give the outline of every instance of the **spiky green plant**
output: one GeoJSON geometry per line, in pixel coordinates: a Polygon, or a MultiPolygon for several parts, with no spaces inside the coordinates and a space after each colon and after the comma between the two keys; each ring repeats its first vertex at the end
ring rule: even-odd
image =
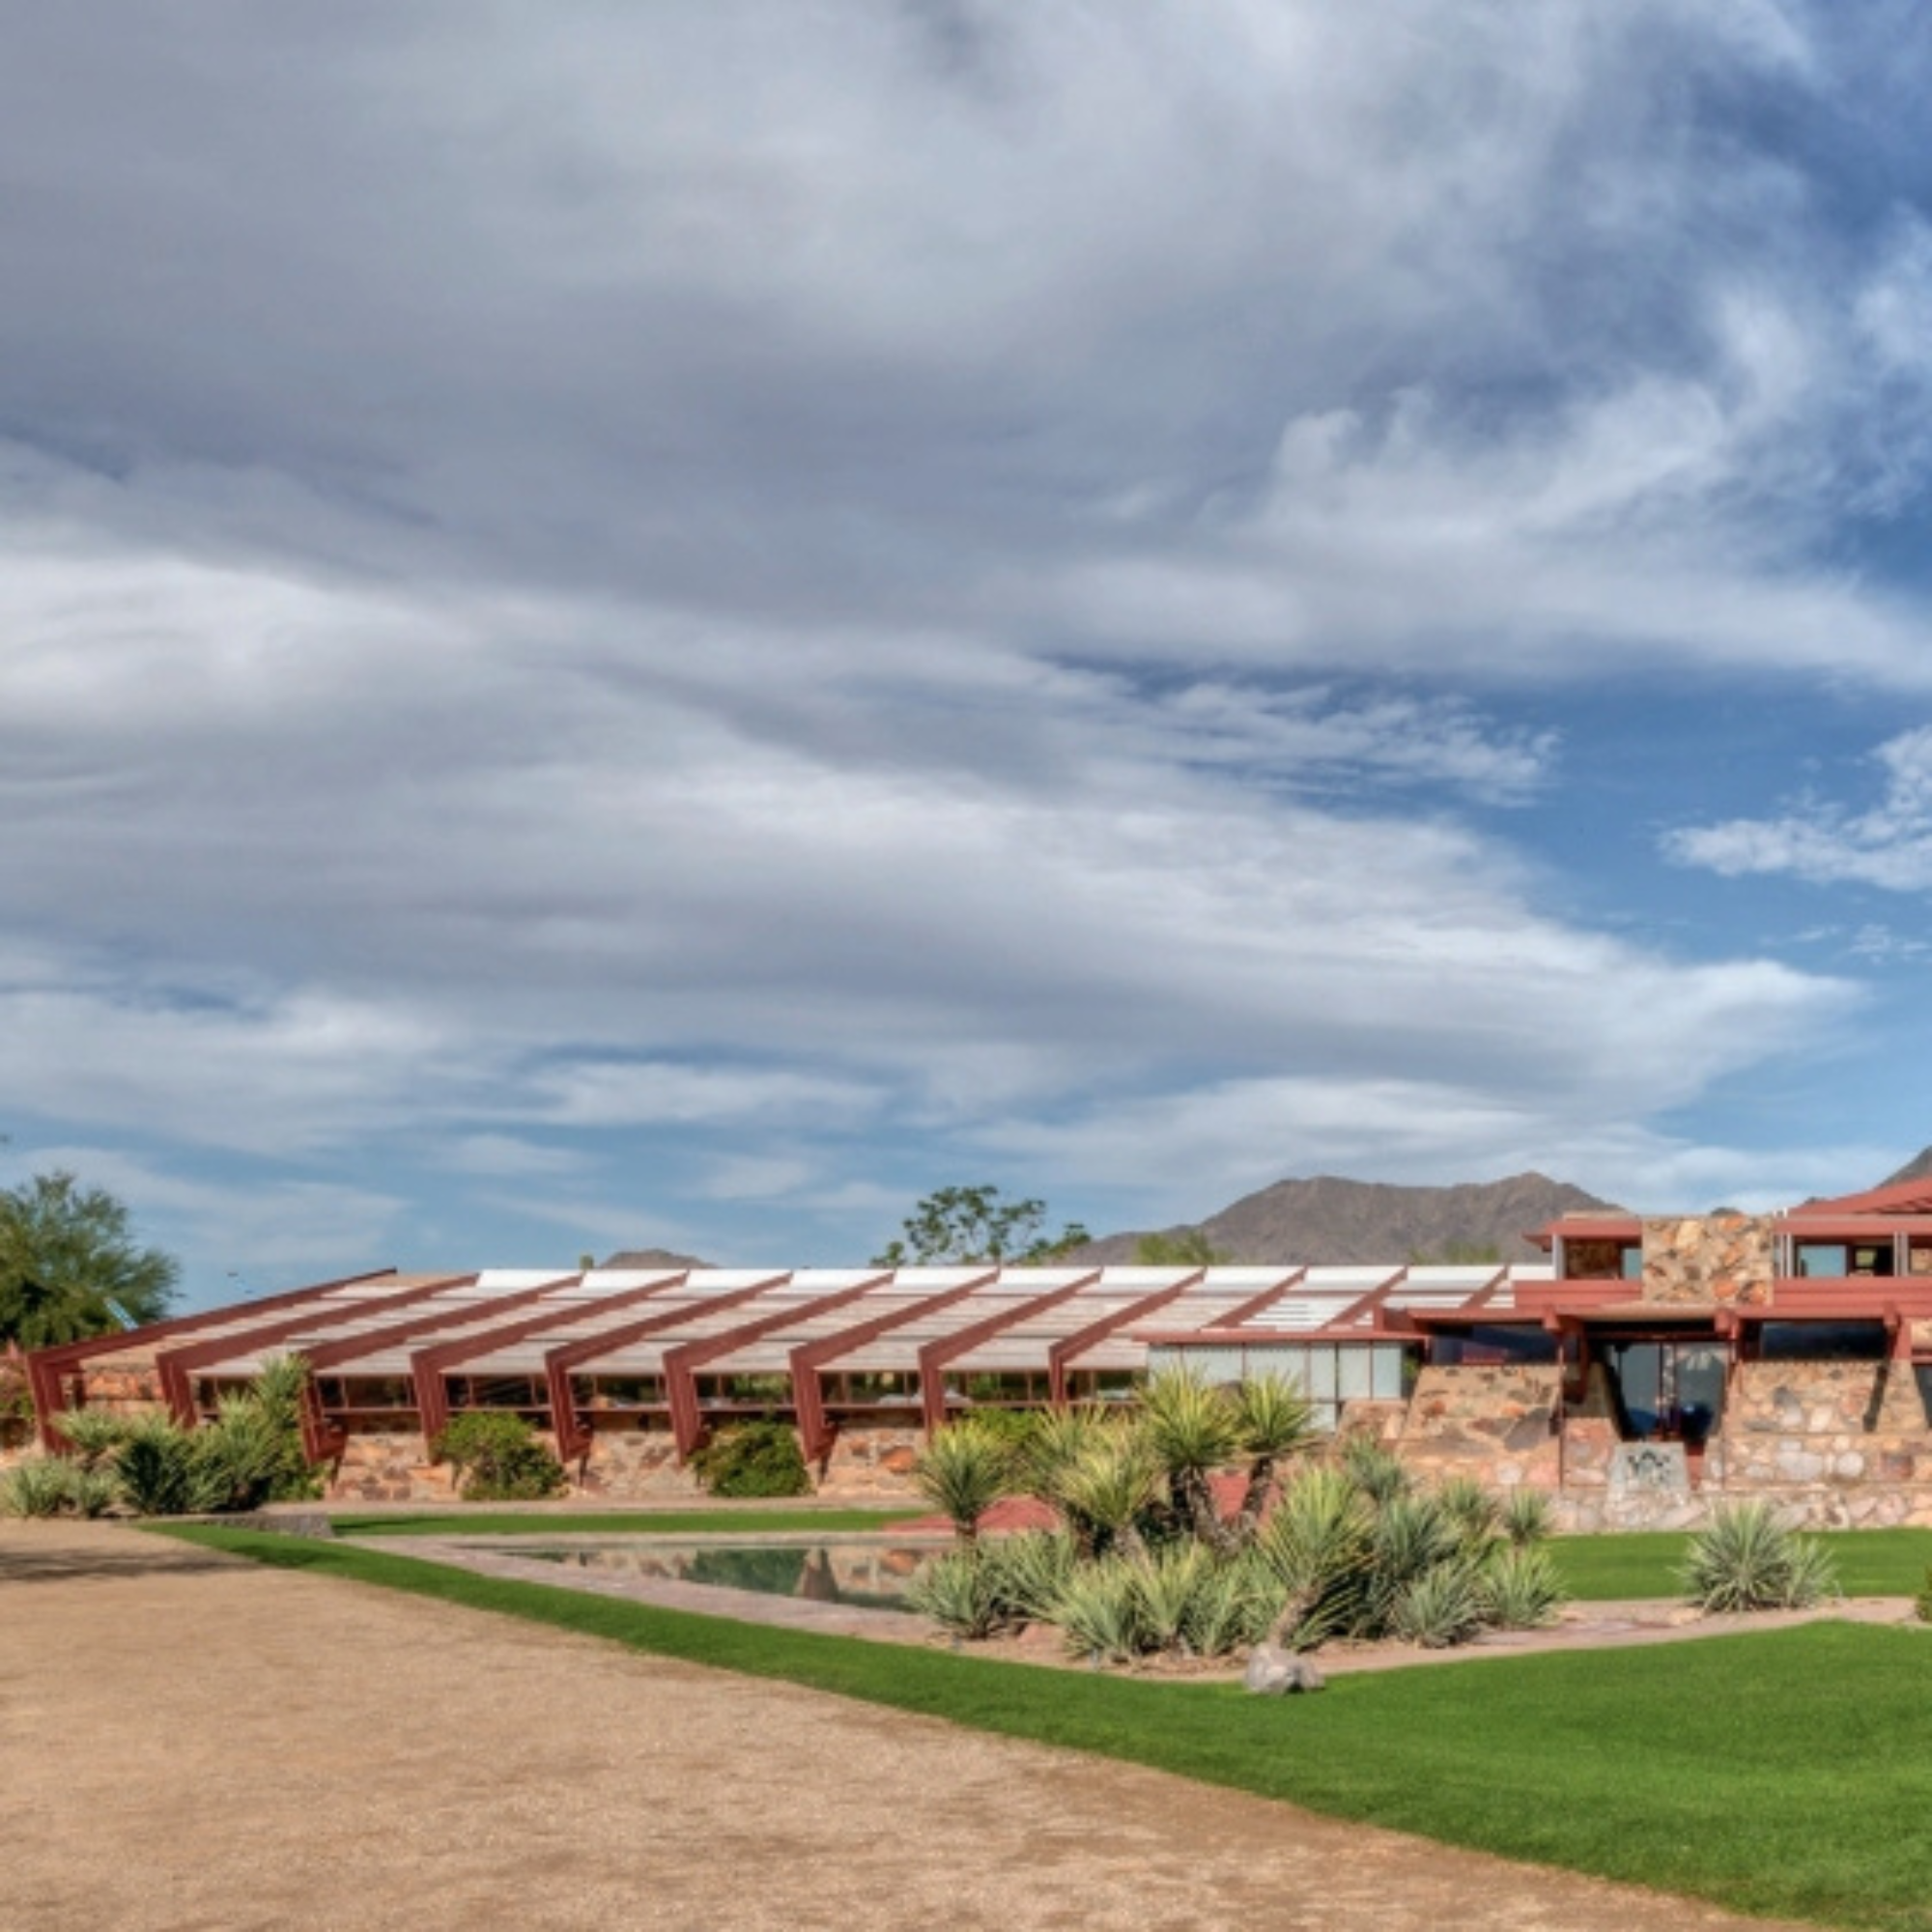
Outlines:
{"type": "Polygon", "coordinates": [[[1235,1410],[1240,1454],[1249,1461],[1244,1492],[1236,1520],[1236,1534],[1243,1543],[1253,1539],[1273,1488],[1279,1464],[1305,1449],[1316,1436],[1311,1404],[1296,1383],[1286,1376],[1272,1374],[1245,1380],[1236,1392],[1235,1410]]]}
{"type": "Polygon", "coordinates": [[[1142,1547],[1139,1520],[1159,1496],[1163,1470],[1145,1438],[1133,1430],[1112,1430],[1096,1435],[1072,1463],[1059,1471],[1056,1499],[1076,1540],[1089,1553],[1099,1554],[1116,1547],[1134,1552],[1142,1547]]]}
{"type": "Polygon", "coordinates": [[[127,1434],[127,1419],[111,1411],[99,1408],[64,1409],[52,1419],[52,1428],[68,1444],[76,1462],[85,1469],[94,1470],[118,1451],[127,1434]]]}
{"type": "Polygon", "coordinates": [[[906,1600],[914,1610],[930,1618],[952,1637],[978,1641],[993,1634],[1005,1621],[995,1568],[974,1548],[962,1547],[951,1549],[916,1573],[907,1585],[906,1600]]]}
{"type": "Polygon", "coordinates": [[[1835,1571],[1821,1546],[1785,1525],[1769,1503],[1755,1499],[1717,1510],[1707,1527],[1692,1536],[1682,1574],[1687,1598],[1708,1614],[1810,1606],[1836,1590],[1835,1571]]]}
{"type": "Polygon", "coordinates": [[[1342,1469],[1324,1464],[1299,1469],[1286,1487],[1258,1539],[1257,1548],[1279,1586],[1274,1635],[1277,1641],[1299,1648],[1308,1648],[1330,1636],[1358,1629],[1364,1621],[1376,1525],[1373,1502],[1342,1469]]]}
{"type": "Polygon", "coordinates": [[[19,1518],[49,1518],[66,1514],[70,1508],[80,1470],[71,1458],[53,1455],[37,1455],[24,1458],[0,1479],[0,1514],[19,1518]]]}
{"type": "Polygon", "coordinates": [[[139,1516],[174,1516],[199,1511],[205,1504],[192,1438],[166,1415],[154,1413],[132,1419],[115,1463],[115,1475],[126,1504],[139,1516]]]}
{"type": "Polygon", "coordinates": [[[1472,1554],[1481,1555],[1501,1534],[1501,1499],[1473,1475],[1456,1474],[1444,1478],[1436,1487],[1435,1499],[1454,1526],[1460,1544],[1472,1554]]]}
{"type": "Polygon", "coordinates": [[[1142,1627],[1142,1600],[1135,1559],[1112,1555],[1079,1567],[1068,1579],[1052,1616],[1070,1654],[1105,1662],[1125,1662],[1145,1648],[1142,1627]]]}
{"type": "Polygon", "coordinates": [[[1414,1574],[1392,1598],[1387,1618],[1389,1634],[1431,1649],[1462,1644],[1479,1633],[1484,1623],[1484,1602],[1477,1573],[1463,1561],[1437,1562],[1414,1574]]]}
{"type": "Polygon", "coordinates": [[[980,1548],[980,1562],[988,1569],[1000,1608],[1011,1619],[1021,1622],[1047,1621],[1078,1560],[1073,1538],[1064,1530],[1037,1530],[990,1540],[980,1548]]]}
{"type": "Polygon", "coordinates": [[[1123,1425],[1123,1419],[1115,1411],[1101,1409],[1092,1405],[1073,1405],[1037,1412],[1017,1463],[1014,1479],[1021,1490],[1056,1506],[1061,1472],[1073,1464],[1093,1442],[1123,1425]]]}
{"type": "Polygon", "coordinates": [[[1351,1434],[1343,1440],[1340,1451],[1340,1464],[1358,1488],[1378,1504],[1408,1493],[1414,1487],[1413,1473],[1394,1450],[1371,1436],[1351,1434]]]}
{"type": "Polygon", "coordinates": [[[1134,1580],[1139,1596],[1141,1636],[1146,1648],[1160,1650],[1182,1648],[1196,1598],[1217,1567],[1213,1554],[1198,1543],[1179,1542],[1148,1554],[1134,1566],[1134,1580]]]}
{"type": "Polygon", "coordinates": [[[1231,1551],[1236,1542],[1233,1532],[1219,1520],[1208,1477],[1237,1458],[1241,1443],[1236,1401],[1226,1389],[1208,1384],[1202,1373],[1189,1365],[1167,1370],[1151,1380],[1141,1398],[1139,1426],[1167,1476],[1174,1514],[1200,1542],[1216,1550],[1231,1551]]]}
{"type": "Polygon", "coordinates": [[[1529,1548],[1547,1541],[1552,1532],[1554,1518],[1552,1504],[1548,1492],[1520,1485],[1509,1492],[1502,1506],[1500,1527],[1507,1540],[1516,1548],[1529,1548]]]}
{"type": "Polygon", "coordinates": [[[69,1489],[69,1508],[73,1515],[86,1519],[97,1519],[106,1514],[119,1500],[119,1483],[110,1468],[75,1467],[69,1489]]]}
{"type": "Polygon", "coordinates": [[[1006,1444],[968,1417],[936,1431],[915,1463],[912,1477],[919,1492],[951,1521],[962,1548],[970,1549],[977,1542],[980,1520],[993,1504],[1010,1492],[1013,1478],[1012,1462],[1006,1444]]]}
{"type": "Polygon", "coordinates": [[[1189,1604],[1182,1633],[1187,1646],[1197,1657],[1220,1658],[1264,1639],[1274,1619],[1281,1593],[1270,1567],[1257,1551],[1246,1551],[1230,1561],[1212,1565],[1203,1577],[1189,1604]]]}
{"type": "Polygon", "coordinates": [[[1544,1629],[1556,1622],[1568,1596],[1548,1550],[1532,1545],[1505,1544],[1492,1552],[1480,1571],[1479,1583],[1484,1622],[1503,1630],[1544,1629]]]}

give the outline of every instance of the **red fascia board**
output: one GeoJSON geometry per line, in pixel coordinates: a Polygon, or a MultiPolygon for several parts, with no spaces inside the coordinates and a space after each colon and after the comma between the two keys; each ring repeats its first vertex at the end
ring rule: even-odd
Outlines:
{"type": "Polygon", "coordinates": [[[962,1285],[928,1295],[895,1313],[879,1316],[833,1335],[799,1345],[789,1353],[788,1366],[793,1388],[794,1411],[806,1460],[814,1463],[830,1453],[831,1430],[825,1410],[820,1374],[823,1365],[849,1353],[887,1333],[956,1304],[998,1277],[997,1268],[979,1274],[962,1285]]]}
{"type": "Polygon", "coordinates": [[[1585,1312],[1599,1307],[1615,1306],[1631,1301],[1640,1291],[1639,1283],[1618,1277],[1614,1279],[1571,1279],[1518,1281],[1514,1297],[1519,1311],[1529,1314],[1585,1312]]]}
{"type": "Polygon", "coordinates": [[[590,1435],[579,1427],[569,1378],[572,1371],[602,1356],[718,1310],[739,1306],[791,1280],[791,1270],[785,1270],[739,1289],[706,1298],[696,1306],[682,1306],[558,1346],[545,1354],[544,1365],[557,1456],[568,1463],[589,1449],[590,1435]]]}
{"type": "Polygon", "coordinates": [[[302,1406],[304,1449],[312,1465],[340,1454],[348,1438],[345,1431],[328,1423],[313,1379],[318,1375],[423,1334],[479,1319],[491,1312],[525,1305],[582,1279],[581,1273],[555,1277],[536,1287],[510,1293],[480,1308],[472,1304],[418,1317],[302,1351],[311,1372],[302,1406]]]}
{"type": "Polygon", "coordinates": [[[1049,1396],[1055,1405],[1065,1404],[1068,1365],[1075,1357],[1132,1323],[1165,1307],[1205,1278],[1205,1267],[1170,1286],[1143,1295],[1124,1308],[1102,1317],[1051,1345],[1048,1351],[1049,1396]]]}
{"type": "Polygon", "coordinates": [[[939,1338],[921,1349],[917,1358],[923,1426],[930,1436],[944,1426],[946,1414],[944,1390],[940,1378],[946,1364],[971,1351],[982,1343],[1053,1308],[1099,1278],[1099,1270],[1093,1270],[1057,1289],[1022,1301],[1010,1309],[999,1312],[954,1334],[939,1338]]]}
{"type": "Polygon", "coordinates": [[[1776,1231],[1800,1242],[1873,1242],[1894,1235],[1920,1236],[1932,1235],[1932,1214],[1917,1212],[1889,1215],[1844,1213],[1793,1215],[1778,1218],[1776,1231]]]}
{"type": "Polygon", "coordinates": [[[1904,1276],[1859,1276],[1855,1277],[1780,1277],[1775,1284],[1770,1303],[1729,1307],[1728,1311],[1740,1323],[1794,1321],[1878,1320],[1888,1311],[1902,1312],[1919,1320],[1932,1319],[1932,1279],[1904,1276]]]}
{"type": "Polygon", "coordinates": [[[309,1302],[344,1288],[395,1275],[395,1267],[373,1270],[287,1291],[250,1302],[176,1317],[133,1328],[28,1352],[26,1360],[29,1384],[41,1421],[42,1445],[53,1452],[61,1447],[60,1438],[51,1431],[50,1420],[63,1406],[60,1378],[92,1358],[137,1350],[158,1339],[237,1321],[241,1316],[270,1312],[309,1302]]]}
{"type": "Polygon", "coordinates": [[[1890,1183],[1857,1193],[1806,1203],[1787,1210],[1783,1218],[1786,1223],[1845,1215],[1882,1217],[1932,1212],[1932,1180],[1923,1179],[1890,1183]]]}
{"type": "Polygon", "coordinates": [[[696,1370],[768,1336],[840,1308],[892,1280],[894,1271],[886,1270],[849,1286],[727,1330],[673,1347],[664,1355],[664,1370],[674,1435],[681,1460],[696,1450],[703,1434],[701,1412],[696,1385],[696,1370]]]}
{"type": "Polygon", "coordinates": [[[1543,1232],[1553,1238],[1636,1242],[1642,1238],[1642,1221],[1638,1216],[1604,1215],[1563,1219],[1551,1224],[1543,1232]]]}
{"type": "Polygon", "coordinates": [[[578,1321],[624,1309],[686,1283],[689,1273],[687,1268],[629,1289],[618,1291],[592,1303],[576,1303],[412,1352],[409,1367],[416,1396],[419,1420],[427,1443],[448,1425],[449,1412],[444,1376],[449,1369],[567,1322],[578,1321]]]}
{"type": "Polygon", "coordinates": [[[195,1371],[242,1353],[254,1353],[321,1329],[404,1309],[456,1287],[471,1284],[477,1277],[472,1273],[440,1278],[388,1296],[351,1304],[256,1329],[244,1329],[216,1339],[158,1352],[155,1363],[170,1410],[183,1428],[193,1428],[197,1419],[190,1379],[195,1371]]]}

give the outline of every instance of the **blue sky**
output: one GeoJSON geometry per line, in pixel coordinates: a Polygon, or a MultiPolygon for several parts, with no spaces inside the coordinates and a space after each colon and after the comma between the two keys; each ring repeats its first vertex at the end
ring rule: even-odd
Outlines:
{"type": "Polygon", "coordinates": [[[384,1264],[537,1264],[645,1243],[795,1265],[864,1259],[931,1186],[990,1179],[1102,1229],[1192,1219],[1290,1173],[1443,1182],[1538,1168],[1642,1208],[1770,1204],[1869,1184],[1926,1143],[1932,817],[1932,151],[1922,139],[1932,26],[1897,5],[1077,4],[323,5],[64,10],[0,5],[0,1179],[61,1163],[122,1192],[199,1300],[384,1264]]]}

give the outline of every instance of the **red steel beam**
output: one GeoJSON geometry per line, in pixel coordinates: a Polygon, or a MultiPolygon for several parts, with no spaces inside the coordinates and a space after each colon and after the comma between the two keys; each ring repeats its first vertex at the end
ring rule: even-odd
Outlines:
{"type": "Polygon", "coordinates": [[[311,1464],[333,1459],[346,1446],[347,1432],[338,1425],[330,1424],[322,1406],[315,1378],[322,1373],[416,1336],[483,1318],[493,1311],[526,1305],[583,1278],[580,1273],[555,1276],[533,1288],[512,1292],[493,1301],[488,1308],[462,1306],[412,1318],[303,1351],[310,1374],[302,1391],[301,1417],[304,1450],[311,1464]]]}
{"type": "Polygon", "coordinates": [[[1151,1343],[1180,1345],[1190,1341],[1217,1342],[1229,1339],[1242,1343],[1252,1338],[1243,1326],[1281,1299],[1309,1274],[1309,1264],[1303,1264],[1291,1269],[1263,1291],[1239,1302],[1213,1323],[1190,1330],[1149,1330],[1140,1338],[1151,1343]]]}
{"type": "MultiPolygon", "coordinates": [[[[62,1444],[50,1427],[51,1418],[65,1406],[60,1378],[95,1356],[124,1352],[163,1337],[237,1321],[241,1310],[234,1306],[167,1319],[138,1327],[31,1351],[26,1358],[29,1383],[39,1416],[43,1446],[56,1451],[62,1444]]],[[[390,1266],[281,1293],[239,1306],[251,1316],[311,1301],[343,1288],[394,1275],[397,1271],[390,1266]]]]}
{"type": "Polygon", "coordinates": [[[177,1422],[184,1428],[193,1428],[198,1418],[192,1391],[193,1373],[241,1352],[255,1352],[313,1332],[375,1315],[397,1312],[454,1287],[470,1284],[476,1277],[473,1273],[438,1278],[395,1294],[298,1318],[258,1330],[244,1330],[202,1343],[157,1352],[156,1364],[165,1399],[177,1422]]]}
{"type": "Polygon", "coordinates": [[[820,1372],[823,1364],[863,1347],[886,1333],[952,1305],[998,1277],[997,1267],[976,1276],[959,1287],[935,1293],[894,1314],[880,1316],[831,1336],[800,1345],[790,1352],[788,1363],[793,1388],[794,1411],[806,1461],[817,1462],[830,1452],[833,1433],[825,1410],[820,1372]]]}
{"type": "MultiPolygon", "coordinates": [[[[1383,1308],[1391,1293],[1409,1274],[1408,1264],[1404,1264],[1369,1291],[1345,1306],[1342,1311],[1317,1329],[1303,1332],[1302,1340],[1319,1336],[1328,1337],[1342,1332],[1365,1315],[1372,1315],[1383,1308]]],[[[1484,1292],[1494,1287],[1492,1280],[1484,1292]]]]}
{"type": "Polygon", "coordinates": [[[867,1277],[853,1286],[813,1298],[791,1309],[778,1311],[726,1331],[678,1345],[666,1352],[663,1364],[674,1435],[681,1461],[695,1452],[703,1435],[701,1409],[696,1384],[696,1370],[772,1334],[845,1306],[894,1277],[891,1270],[867,1277]]]}
{"type": "Polygon", "coordinates": [[[440,1435],[450,1421],[445,1377],[447,1370],[566,1322],[592,1319],[626,1308],[686,1283],[689,1273],[687,1269],[670,1271],[647,1283],[613,1293],[591,1303],[573,1304],[570,1309],[548,1309],[544,1314],[444,1343],[411,1354],[410,1371],[415,1391],[420,1424],[427,1444],[440,1435]]]}
{"type": "Polygon", "coordinates": [[[1066,1404],[1068,1365],[1075,1356],[1131,1324],[1168,1305],[1205,1278],[1206,1268],[1196,1270],[1177,1283],[1139,1297],[1121,1310],[1099,1318],[1051,1345],[1048,1351],[1049,1397],[1057,1406],[1066,1404]]]}
{"type": "Polygon", "coordinates": [[[946,1419],[945,1394],[942,1379],[945,1366],[993,1337],[1059,1305],[1099,1278],[1099,1270],[1092,1270],[1059,1289],[1032,1297],[1011,1309],[991,1316],[952,1335],[939,1338],[919,1350],[918,1363],[923,1422],[929,1436],[943,1427],[946,1419]]]}
{"type": "Polygon", "coordinates": [[[590,1447],[590,1435],[580,1427],[568,1379],[572,1371],[583,1364],[717,1310],[738,1306],[790,1280],[792,1271],[786,1270],[728,1293],[710,1297],[696,1307],[681,1307],[563,1345],[546,1353],[544,1366],[558,1458],[567,1463],[578,1459],[590,1447]]]}

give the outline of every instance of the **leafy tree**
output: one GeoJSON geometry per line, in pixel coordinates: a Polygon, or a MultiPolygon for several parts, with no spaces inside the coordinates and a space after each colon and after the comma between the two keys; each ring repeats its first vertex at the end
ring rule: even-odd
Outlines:
{"type": "Polygon", "coordinates": [[[1047,1210],[1040,1199],[1004,1201],[997,1186],[947,1186],[925,1196],[902,1224],[903,1234],[873,1259],[873,1265],[894,1267],[912,1264],[986,1263],[1047,1264],[1091,1239],[1081,1223],[1068,1223],[1057,1236],[1043,1233],[1047,1210]]]}
{"type": "Polygon", "coordinates": [[[1136,1244],[1135,1262],[1143,1265],[1204,1267],[1228,1264],[1233,1259],[1230,1255],[1214,1248],[1204,1228],[1194,1227],[1142,1236],[1136,1244]]]}
{"type": "Polygon", "coordinates": [[[1503,1253],[1497,1244],[1450,1239],[1435,1249],[1421,1248],[1411,1250],[1407,1260],[1411,1265],[1459,1265],[1502,1264],[1503,1253]]]}
{"type": "Polygon", "coordinates": [[[179,1272],[178,1263],[158,1250],[136,1245],[126,1206],[102,1189],[82,1187],[71,1173],[39,1174],[18,1187],[0,1191],[0,1343],[14,1341],[27,1350],[53,1346],[159,1320],[169,1306],[179,1272]]]}

